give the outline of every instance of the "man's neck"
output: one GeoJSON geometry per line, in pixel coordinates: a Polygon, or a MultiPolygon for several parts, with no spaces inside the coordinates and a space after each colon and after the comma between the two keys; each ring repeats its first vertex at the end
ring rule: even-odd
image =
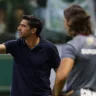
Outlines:
{"type": "Polygon", "coordinates": [[[25,40],[25,41],[28,46],[28,47],[32,49],[33,48],[37,45],[38,45],[38,44],[40,41],[40,37],[34,36],[35,37],[31,37],[25,40]]]}

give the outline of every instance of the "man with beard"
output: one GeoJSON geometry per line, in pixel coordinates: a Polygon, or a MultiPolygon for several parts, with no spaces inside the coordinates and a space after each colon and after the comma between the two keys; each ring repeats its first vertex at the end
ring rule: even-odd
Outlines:
{"type": "Polygon", "coordinates": [[[45,40],[40,37],[41,29],[42,31],[43,26],[42,22],[36,17],[29,15],[24,15],[21,20],[20,24],[17,29],[19,33],[19,36],[20,38],[16,40],[11,40],[6,42],[2,44],[0,44],[0,53],[2,54],[6,53],[10,53],[13,57],[14,60],[13,69],[12,85],[11,90],[11,96],[47,96],[51,95],[50,80],[49,80],[51,69],[53,68],[56,70],[58,67],[60,59],[59,56],[57,49],[53,44],[45,40]]]}

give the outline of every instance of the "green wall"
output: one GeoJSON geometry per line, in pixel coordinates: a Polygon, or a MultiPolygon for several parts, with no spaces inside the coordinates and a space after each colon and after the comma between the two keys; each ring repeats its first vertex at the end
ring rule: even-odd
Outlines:
{"type": "MultiPolygon", "coordinates": [[[[3,54],[5,55],[0,55],[0,93],[5,93],[10,91],[10,87],[12,78],[12,66],[13,60],[11,55],[7,55],[3,54]]],[[[1,96],[1,95],[0,94],[0,96],[1,96]]],[[[3,96],[3,95],[2,94],[2,96],[3,96]]]]}

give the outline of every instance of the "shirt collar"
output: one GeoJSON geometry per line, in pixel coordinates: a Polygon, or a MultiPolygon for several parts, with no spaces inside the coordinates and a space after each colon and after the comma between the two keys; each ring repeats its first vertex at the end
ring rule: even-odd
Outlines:
{"type": "MultiPolygon", "coordinates": [[[[44,41],[40,36],[40,42],[33,48],[37,47],[41,47],[43,45],[44,41]]],[[[27,45],[24,39],[22,39],[23,45],[26,46],[27,46],[27,45]]]]}

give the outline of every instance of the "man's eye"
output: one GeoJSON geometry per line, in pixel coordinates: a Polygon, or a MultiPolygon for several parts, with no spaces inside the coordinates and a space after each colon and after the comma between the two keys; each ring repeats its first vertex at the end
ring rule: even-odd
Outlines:
{"type": "Polygon", "coordinates": [[[26,27],[26,25],[21,25],[22,27],[26,27]]]}

